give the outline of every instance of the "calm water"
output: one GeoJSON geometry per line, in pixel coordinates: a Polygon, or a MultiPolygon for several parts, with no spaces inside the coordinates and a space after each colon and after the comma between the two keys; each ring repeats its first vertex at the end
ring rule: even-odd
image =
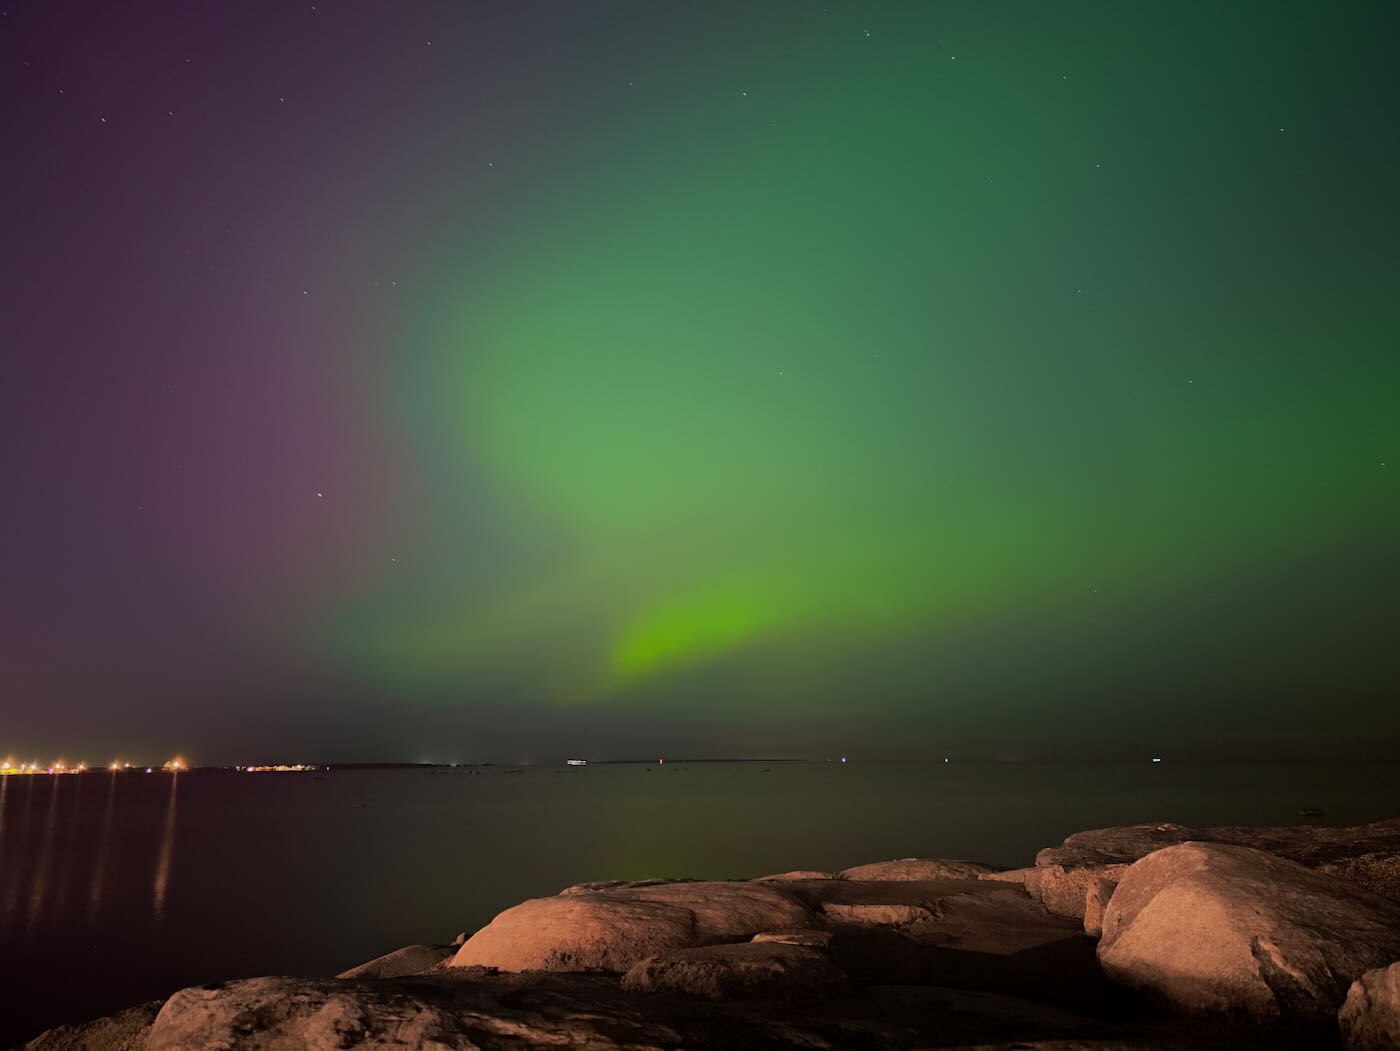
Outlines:
{"type": "Polygon", "coordinates": [[[1030,864],[1035,850],[1079,829],[1152,820],[1200,824],[1284,824],[1297,822],[1300,807],[1324,808],[1327,823],[1348,824],[1400,815],[1400,764],[957,765],[825,763],[632,766],[425,771],[333,771],[323,774],[92,774],[63,777],[0,777],[0,1047],[57,1022],[82,1019],[200,982],[267,973],[330,974],[405,943],[445,941],[481,925],[504,906],[584,880],[659,876],[748,877],[791,868],[835,869],[866,861],[912,855],[961,857],[1008,865],[1030,864]]]}

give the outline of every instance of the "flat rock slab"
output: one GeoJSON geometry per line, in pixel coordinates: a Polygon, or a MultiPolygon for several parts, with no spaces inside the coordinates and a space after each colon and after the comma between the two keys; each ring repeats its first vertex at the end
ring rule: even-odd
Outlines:
{"type": "Polygon", "coordinates": [[[162,1005],[160,1000],[124,1010],[114,1015],[83,1024],[60,1026],[49,1030],[25,1045],[23,1051],[145,1051],[147,1034],[162,1005]]]}
{"type": "Polygon", "coordinates": [[[687,949],[645,959],[632,967],[622,979],[622,989],[634,993],[680,993],[716,1000],[754,999],[785,1000],[813,1000],[846,991],[848,979],[821,951],[789,944],[751,942],[687,949]]]}
{"type": "Polygon", "coordinates": [[[1187,1012],[1236,1014],[1264,1020],[1283,1018],[1323,1019],[1335,1013],[1352,981],[1369,970],[1400,957],[1400,905],[1272,854],[1250,848],[1209,843],[1187,843],[1156,851],[1129,867],[1106,908],[1097,958],[1108,976],[1130,987],[1148,990],[1187,1012]]]}
{"type": "Polygon", "coordinates": [[[1231,826],[1196,828],[1170,823],[1132,825],[1077,832],[1067,837],[1060,846],[1042,849],[1037,855],[1036,864],[1071,866],[1129,864],[1157,850],[1188,841],[1217,843],[1255,848],[1354,881],[1381,894],[1400,888],[1400,818],[1342,828],[1307,825],[1258,828],[1231,826]]]}
{"type": "Polygon", "coordinates": [[[907,923],[915,918],[905,910],[921,909],[929,915],[900,929],[907,937],[922,942],[945,945],[979,953],[1001,955],[1022,952],[1081,934],[1082,924],[1048,914],[1015,884],[983,880],[955,880],[884,882],[834,880],[788,884],[788,888],[829,923],[871,924],[880,907],[894,906],[907,923]]]}
{"type": "Polygon", "coordinates": [[[349,969],[336,976],[342,979],[373,978],[391,978],[419,974],[430,970],[457,953],[458,944],[447,946],[415,945],[406,946],[349,969]]]}
{"type": "Polygon", "coordinates": [[[815,870],[793,870],[785,872],[759,877],[759,882],[780,882],[814,880],[827,880],[836,878],[834,874],[827,872],[815,870]]]}
{"type": "Polygon", "coordinates": [[[870,863],[846,869],[839,873],[839,878],[847,880],[887,882],[898,881],[925,881],[951,879],[976,879],[985,874],[995,871],[990,867],[976,863],[956,860],[908,858],[896,860],[870,863]]]}
{"type": "Polygon", "coordinates": [[[1348,1051],[1392,1051],[1400,1046],[1400,962],[1369,971],[1352,983],[1337,1019],[1348,1051]]]}
{"type": "Polygon", "coordinates": [[[832,936],[830,931],[811,929],[802,929],[800,930],[759,932],[751,940],[756,943],[773,943],[793,945],[822,950],[829,946],[832,936]]]}
{"type": "Polygon", "coordinates": [[[535,1007],[508,1007],[484,988],[423,985],[396,987],[389,983],[356,983],[294,978],[258,978],[179,991],[166,1002],[149,1031],[145,1051],[326,1051],[349,1048],[437,1051],[481,1051],[485,1049],[585,1048],[594,1051],[671,1047],[678,1044],[678,1035],[664,1025],[650,1022],[623,1009],[601,1015],[584,1002],[556,1002],[550,1011],[535,1007]]]}
{"type": "Polygon", "coordinates": [[[839,922],[850,922],[893,927],[900,927],[933,923],[939,919],[940,913],[936,904],[885,904],[828,902],[821,905],[824,915],[839,922]]]}

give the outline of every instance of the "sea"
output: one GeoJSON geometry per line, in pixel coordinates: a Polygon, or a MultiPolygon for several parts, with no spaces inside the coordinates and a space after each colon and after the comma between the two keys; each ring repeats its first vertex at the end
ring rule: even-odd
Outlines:
{"type": "Polygon", "coordinates": [[[1217,825],[1354,824],[1400,815],[1400,763],[884,763],[882,762],[689,762],[318,770],[288,774],[216,770],[0,776],[0,1047],[12,1046],[55,1024],[85,1020],[195,984],[268,974],[330,975],[407,943],[444,943],[477,929],[509,905],[583,881],[658,877],[749,878],[792,869],[835,870],[870,861],[913,856],[959,858],[1012,867],[1032,864],[1035,852],[1077,830],[1141,822],[1217,825]]]}

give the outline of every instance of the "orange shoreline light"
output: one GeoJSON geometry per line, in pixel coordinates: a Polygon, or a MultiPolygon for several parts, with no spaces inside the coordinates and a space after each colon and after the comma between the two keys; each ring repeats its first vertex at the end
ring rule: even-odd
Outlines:
{"type": "MultiPolygon", "coordinates": [[[[12,758],[5,758],[0,764],[0,775],[61,775],[86,773],[89,769],[85,761],[71,766],[62,759],[58,759],[49,764],[41,766],[38,762],[21,762],[16,764],[12,758]]],[[[185,771],[190,768],[180,756],[168,761],[161,767],[162,771],[176,773],[185,771]]],[[[114,773],[133,769],[132,764],[115,760],[105,769],[114,773]]]]}

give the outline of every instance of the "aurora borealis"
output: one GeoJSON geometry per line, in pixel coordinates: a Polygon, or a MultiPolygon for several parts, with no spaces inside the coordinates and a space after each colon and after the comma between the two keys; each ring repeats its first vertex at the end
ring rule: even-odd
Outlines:
{"type": "Polygon", "coordinates": [[[325,3],[153,6],[140,20],[98,4],[10,3],[0,24],[5,156],[0,467],[6,480],[3,663],[7,746],[38,751],[178,749],[204,760],[540,758],[674,754],[1054,756],[1394,754],[1400,611],[1400,312],[1396,308],[1399,160],[1395,5],[1226,4],[325,3]]]}

